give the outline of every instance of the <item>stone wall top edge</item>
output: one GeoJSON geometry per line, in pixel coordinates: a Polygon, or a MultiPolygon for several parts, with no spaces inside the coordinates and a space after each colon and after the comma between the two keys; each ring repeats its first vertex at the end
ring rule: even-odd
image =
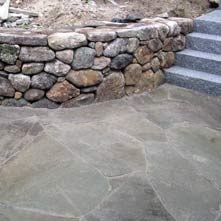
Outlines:
{"type": "MultiPolygon", "coordinates": [[[[131,30],[131,31],[144,28],[155,28],[159,29],[160,25],[166,25],[170,28],[172,22],[176,23],[179,26],[186,32],[185,34],[191,32],[191,28],[182,28],[183,26],[187,25],[192,28],[193,20],[188,18],[155,18],[143,18],[140,22],[136,23],[125,23],[127,24],[109,22],[105,21],[101,21],[93,24],[89,24],[81,26],[73,26],[61,29],[54,29],[56,30],[48,29],[38,31],[30,30],[18,29],[0,28],[0,44],[6,43],[7,44],[14,44],[30,46],[48,46],[48,38],[52,35],[58,33],[79,33],[85,35],[89,41],[97,41],[96,36],[96,32],[98,36],[103,33],[111,33],[114,35],[108,40],[112,40],[115,38],[114,33],[118,34],[118,32],[126,31],[131,30]]],[[[103,37],[99,37],[98,40],[101,38],[103,37]]]]}

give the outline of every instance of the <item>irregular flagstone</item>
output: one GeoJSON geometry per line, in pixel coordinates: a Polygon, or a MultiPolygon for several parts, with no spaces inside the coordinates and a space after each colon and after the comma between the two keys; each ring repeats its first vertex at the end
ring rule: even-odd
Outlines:
{"type": "Polygon", "coordinates": [[[221,197],[220,191],[215,184],[194,167],[188,158],[183,157],[183,155],[176,151],[178,145],[182,145],[178,139],[176,143],[147,143],[146,150],[148,165],[147,175],[161,199],[164,203],[166,207],[177,220],[185,220],[187,216],[189,220],[200,220],[204,221],[216,219],[217,215],[211,212],[219,209],[221,197]]]}
{"type": "Polygon", "coordinates": [[[107,221],[118,220],[116,221],[125,220],[132,220],[141,221],[145,220],[158,221],[175,221],[175,220],[166,209],[165,209],[157,195],[157,194],[149,183],[145,175],[141,173],[134,174],[136,175],[131,175],[126,182],[103,202],[98,208],[86,215],[85,220],[88,221],[93,221],[97,220],[102,221],[107,221]]]}
{"type": "Polygon", "coordinates": [[[59,124],[59,127],[47,127],[47,133],[54,137],[57,140],[67,146],[73,151],[78,154],[89,162],[101,171],[106,176],[110,177],[117,176],[130,173],[134,171],[141,170],[145,170],[146,163],[145,161],[145,157],[143,153],[143,145],[138,141],[129,135],[111,127],[111,125],[105,122],[106,123],[96,123],[97,127],[91,123],[83,124],[77,127],[70,123],[63,124],[59,124]],[[87,134],[87,136],[82,136],[83,134],[87,134]],[[115,137],[114,141],[111,137],[115,137]],[[73,139],[75,141],[73,144],[73,139]]]}
{"type": "Polygon", "coordinates": [[[0,140],[1,138],[0,147],[0,167],[17,154],[23,149],[26,144],[31,142],[34,138],[36,136],[40,133],[41,133],[43,129],[40,125],[36,120],[35,118],[28,118],[30,119],[19,120],[8,123],[8,122],[0,124],[0,140]]]}
{"type": "Polygon", "coordinates": [[[0,207],[0,220],[3,221],[8,221],[8,220],[12,221],[16,221],[20,220],[25,221],[31,221],[29,220],[36,221],[80,221],[79,218],[72,217],[68,216],[62,216],[53,214],[41,214],[40,212],[34,211],[30,211],[20,208],[16,208],[9,206],[5,206],[5,205],[1,207],[1,204],[0,207]]]}
{"type": "MultiPolygon", "coordinates": [[[[43,214],[54,214],[55,216],[72,217],[76,217],[87,213],[98,205],[108,192],[108,184],[106,179],[95,169],[80,159],[69,149],[56,142],[51,138],[45,134],[43,134],[36,139],[15,159],[9,163],[7,165],[0,173],[1,177],[0,184],[0,202],[8,206],[23,208],[30,210],[38,211],[43,214]],[[38,170],[37,174],[32,172],[38,170]],[[13,185],[16,181],[17,185],[13,185]]],[[[3,215],[8,215],[3,212],[3,215]]]]}

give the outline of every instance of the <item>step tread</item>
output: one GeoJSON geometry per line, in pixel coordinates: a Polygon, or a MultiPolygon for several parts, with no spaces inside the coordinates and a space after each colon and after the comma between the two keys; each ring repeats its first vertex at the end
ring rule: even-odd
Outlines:
{"type": "Polygon", "coordinates": [[[217,62],[221,62],[221,55],[212,53],[205,52],[194,50],[188,49],[186,49],[182,51],[177,53],[179,55],[185,55],[194,57],[199,58],[210,60],[217,61],[217,62]]]}
{"type": "Polygon", "coordinates": [[[214,11],[209,13],[201,16],[195,19],[196,21],[199,20],[209,21],[217,23],[221,23],[221,12],[220,10],[216,10],[214,11]]]}
{"type": "Polygon", "coordinates": [[[172,73],[183,76],[187,77],[192,78],[198,79],[211,82],[212,83],[221,84],[221,76],[208,73],[194,70],[186,68],[185,68],[178,66],[174,66],[170,68],[165,70],[167,74],[168,73],[172,73]]]}
{"type": "Polygon", "coordinates": [[[208,34],[204,33],[193,32],[193,33],[188,34],[187,37],[191,37],[203,39],[208,40],[220,41],[221,43],[221,36],[217,35],[208,34]]]}

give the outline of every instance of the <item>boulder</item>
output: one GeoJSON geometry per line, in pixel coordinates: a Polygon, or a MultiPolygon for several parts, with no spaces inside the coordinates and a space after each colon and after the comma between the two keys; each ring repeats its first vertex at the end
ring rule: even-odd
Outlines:
{"type": "Polygon", "coordinates": [[[37,89],[30,89],[24,94],[24,98],[28,101],[32,101],[31,102],[40,100],[40,99],[44,97],[45,92],[43,90],[37,89]]]}
{"type": "Polygon", "coordinates": [[[28,75],[32,75],[37,74],[43,71],[44,69],[44,63],[26,63],[28,64],[23,64],[22,69],[22,73],[28,75]]]}
{"type": "Polygon", "coordinates": [[[0,96],[9,97],[14,97],[15,91],[15,90],[9,80],[5,78],[0,76],[0,96]]]}
{"type": "Polygon", "coordinates": [[[71,64],[73,60],[74,53],[73,50],[65,50],[61,51],[57,51],[56,54],[56,58],[63,62],[67,64],[71,64]]]}
{"type": "Polygon", "coordinates": [[[158,70],[154,75],[154,88],[156,88],[163,84],[164,82],[165,84],[165,76],[163,72],[164,71],[158,70]]]}
{"type": "Polygon", "coordinates": [[[15,64],[16,60],[17,60],[20,49],[21,48],[17,45],[0,44],[0,60],[8,64],[15,64]]]}
{"type": "Polygon", "coordinates": [[[111,63],[111,68],[117,70],[123,69],[124,68],[128,65],[133,61],[133,56],[128,54],[121,54],[119,55],[114,58],[113,59],[111,63]]]}
{"type": "Polygon", "coordinates": [[[125,40],[121,38],[118,38],[116,39],[107,46],[104,51],[104,55],[107,57],[115,57],[120,53],[125,52],[127,49],[127,44],[126,40],[125,40]]]}
{"type": "Polygon", "coordinates": [[[148,71],[142,73],[141,77],[139,81],[136,86],[136,93],[149,92],[151,92],[153,90],[154,86],[154,72],[152,70],[148,70],[148,71]]]}
{"type": "Polygon", "coordinates": [[[130,53],[134,53],[139,46],[139,40],[136,38],[129,38],[127,41],[127,52],[130,53]]]}
{"type": "Polygon", "coordinates": [[[153,39],[149,41],[148,44],[149,49],[151,49],[151,51],[156,52],[160,50],[161,48],[162,50],[163,45],[160,39],[153,39]]]}
{"type": "Polygon", "coordinates": [[[124,86],[125,84],[124,77],[122,73],[120,72],[113,72],[105,78],[103,82],[98,86],[96,94],[97,94],[96,98],[96,102],[100,102],[114,99],[118,99],[124,96],[125,94],[124,86]]]}
{"type": "Polygon", "coordinates": [[[147,46],[142,46],[138,48],[135,53],[135,56],[139,64],[143,65],[149,62],[150,62],[154,55],[147,46]]]}
{"type": "Polygon", "coordinates": [[[44,98],[36,102],[32,103],[32,107],[35,108],[44,108],[51,109],[55,109],[59,107],[59,104],[56,103],[47,99],[48,98],[44,98]]]}
{"type": "Polygon", "coordinates": [[[75,85],[75,86],[80,87],[88,87],[97,85],[101,83],[103,79],[103,76],[101,72],[100,71],[96,71],[88,69],[88,70],[75,71],[71,71],[67,76],[66,79],[75,85]]]}
{"type": "Polygon", "coordinates": [[[142,69],[141,65],[137,64],[132,64],[127,67],[126,68],[124,73],[125,79],[125,83],[127,86],[132,85],[136,85],[138,83],[140,78],[142,74],[142,69]]]}
{"type": "Polygon", "coordinates": [[[173,41],[172,48],[174,52],[180,51],[184,49],[186,44],[186,37],[184,35],[180,35],[176,37],[173,39],[173,41]]]}
{"type": "Polygon", "coordinates": [[[29,76],[21,74],[10,74],[9,77],[9,79],[13,87],[17,90],[21,92],[25,92],[29,88],[31,84],[31,80],[29,76]]]}
{"type": "Polygon", "coordinates": [[[93,103],[94,99],[95,99],[95,95],[92,93],[88,94],[82,94],[77,97],[67,101],[63,103],[62,103],[61,107],[66,108],[78,107],[83,105],[87,105],[93,103]]]}
{"type": "Polygon", "coordinates": [[[59,77],[64,76],[71,70],[71,67],[69,65],[62,62],[58,60],[56,60],[46,63],[45,68],[44,66],[44,71],[48,73],[50,73],[54,75],[59,77]]]}
{"type": "Polygon", "coordinates": [[[6,67],[5,65],[4,71],[8,72],[9,73],[19,73],[21,70],[19,66],[15,65],[7,65],[6,67]]]}
{"type": "Polygon", "coordinates": [[[55,50],[72,49],[77,48],[79,47],[87,44],[87,40],[85,35],[80,33],[72,32],[69,33],[65,32],[67,33],[55,33],[48,36],[48,43],[51,48],[55,50]]]}
{"type": "Polygon", "coordinates": [[[95,58],[94,62],[94,66],[93,64],[92,69],[98,70],[102,70],[109,66],[111,62],[111,59],[106,57],[98,57],[100,58],[95,58]]]}
{"type": "Polygon", "coordinates": [[[160,61],[161,67],[164,68],[168,68],[172,66],[175,62],[175,54],[172,52],[160,52],[158,56],[160,61]]]}
{"type": "Polygon", "coordinates": [[[19,57],[21,61],[26,62],[45,62],[53,60],[55,58],[55,54],[52,50],[47,47],[22,47],[20,53],[19,57]]]}
{"type": "Polygon", "coordinates": [[[31,84],[32,88],[40,89],[45,90],[50,89],[57,80],[58,79],[54,76],[53,75],[42,72],[42,73],[35,75],[32,77],[32,82],[31,84]]]}
{"type": "Polygon", "coordinates": [[[29,106],[30,104],[24,99],[18,99],[20,100],[14,99],[7,99],[3,100],[1,105],[3,106],[14,107],[20,107],[29,106]]]}
{"type": "Polygon", "coordinates": [[[158,71],[160,68],[160,62],[159,58],[156,57],[152,59],[151,62],[151,67],[154,72],[158,71]]]}
{"type": "Polygon", "coordinates": [[[72,99],[70,98],[78,97],[76,96],[80,95],[80,90],[75,87],[67,81],[64,81],[60,83],[57,83],[48,91],[46,95],[48,99],[49,99],[55,102],[62,103],[66,101],[72,99]]]}
{"type": "Polygon", "coordinates": [[[77,70],[81,69],[85,69],[90,68],[92,67],[94,63],[94,59],[96,54],[96,52],[95,50],[88,47],[82,47],[78,49],[77,49],[74,55],[74,58],[72,64],[73,69],[77,70]]]}

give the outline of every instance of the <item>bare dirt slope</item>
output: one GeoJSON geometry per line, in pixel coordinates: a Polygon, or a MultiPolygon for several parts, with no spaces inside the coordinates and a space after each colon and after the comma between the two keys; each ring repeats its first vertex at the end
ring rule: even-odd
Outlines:
{"type": "Polygon", "coordinates": [[[34,10],[40,13],[41,15],[37,22],[44,26],[49,27],[61,27],[64,25],[77,25],[85,23],[89,21],[96,20],[109,20],[113,17],[125,16],[129,14],[141,17],[146,17],[163,13],[168,12],[171,16],[194,17],[201,15],[209,10],[208,5],[208,0],[115,0],[118,5],[114,5],[107,0],[94,0],[96,4],[93,4],[93,1],[89,0],[89,3],[85,3],[85,0],[13,0],[13,4],[18,7],[30,9],[34,10]]]}

